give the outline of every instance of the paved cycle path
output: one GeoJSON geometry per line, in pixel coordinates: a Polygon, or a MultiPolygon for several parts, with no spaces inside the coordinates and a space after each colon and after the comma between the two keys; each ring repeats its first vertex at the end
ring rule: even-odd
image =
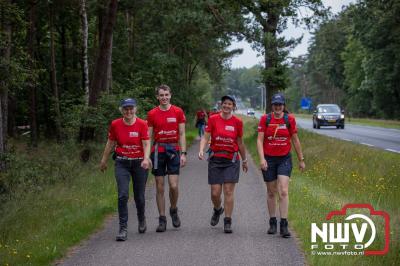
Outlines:
{"type": "MultiPolygon", "coordinates": [[[[66,266],[75,265],[105,265],[109,266],[116,265],[227,265],[305,265],[305,258],[296,243],[294,238],[284,239],[278,235],[270,235],[266,234],[267,226],[267,218],[265,202],[265,190],[261,174],[252,161],[249,159],[249,170],[247,174],[241,173],[240,179],[235,191],[235,204],[233,216],[233,234],[223,234],[223,216],[218,225],[213,227],[209,224],[212,213],[212,206],[210,198],[210,190],[207,180],[207,162],[197,160],[198,143],[194,143],[188,151],[188,162],[186,167],[182,168],[180,180],[180,194],[178,206],[182,224],[179,229],[173,228],[171,220],[168,214],[167,232],[157,234],[155,230],[158,224],[158,214],[155,198],[155,189],[154,185],[148,187],[146,193],[146,205],[147,231],[144,235],[137,232],[136,210],[132,200],[129,207],[128,240],[124,242],[116,242],[115,238],[118,228],[117,216],[108,220],[103,230],[93,235],[78,247],[74,249],[68,257],[57,264],[66,266]]],[[[166,185],[167,209],[169,209],[168,190],[166,185]]]]}

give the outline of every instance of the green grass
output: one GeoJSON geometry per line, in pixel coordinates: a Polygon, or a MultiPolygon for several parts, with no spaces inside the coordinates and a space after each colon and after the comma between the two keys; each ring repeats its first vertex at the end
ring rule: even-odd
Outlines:
{"type": "MultiPolygon", "coordinates": [[[[11,174],[14,181],[8,181],[5,176],[0,176],[0,183],[8,192],[1,197],[0,214],[0,265],[49,265],[55,260],[64,257],[69,248],[77,244],[101,227],[106,216],[116,212],[117,208],[116,201],[117,197],[113,163],[110,159],[108,170],[102,174],[98,169],[98,163],[102,154],[103,144],[92,146],[93,155],[91,160],[85,164],[81,163],[79,159],[79,146],[73,144],[59,145],[52,143],[42,143],[36,151],[26,151],[26,144],[14,143],[16,154],[19,154],[14,162],[18,169],[13,169],[11,174]]],[[[187,141],[188,147],[197,136],[197,130],[192,126],[187,127],[187,141]]],[[[150,174],[149,183],[153,182],[150,174]]]]}
{"type": "MultiPolygon", "coordinates": [[[[400,260],[399,226],[400,218],[400,209],[398,204],[400,197],[400,155],[346,142],[301,130],[299,134],[306,160],[306,171],[302,173],[297,170],[296,155],[293,156],[294,168],[290,184],[290,196],[289,219],[291,227],[295,230],[306,256],[308,263],[312,265],[397,265],[400,260]],[[389,253],[384,256],[323,256],[311,255],[310,231],[311,223],[322,223],[329,211],[341,209],[345,203],[368,203],[378,210],[383,210],[389,213],[391,220],[391,240],[389,253]]],[[[244,119],[245,125],[245,144],[257,163],[258,157],[256,151],[256,121],[249,119],[244,119]]],[[[377,248],[383,247],[382,234],[378,234],[376,244],[377,248]]],[[[377,219],[378,224],[382,225],[382,221],[377,219]]]]}
{"type": "MultiPolygon", "coordinates": [[[[378,119],[360,118],[356,118],[346,117],[346,123],[353,124],[368,126],[371,126],[389,128],[400,129],[400,121],[398,120],[390,120],[378,119]]],[[[312,114],[295,114],[296,117],[308,119],[312,120],[312,114]]]]}

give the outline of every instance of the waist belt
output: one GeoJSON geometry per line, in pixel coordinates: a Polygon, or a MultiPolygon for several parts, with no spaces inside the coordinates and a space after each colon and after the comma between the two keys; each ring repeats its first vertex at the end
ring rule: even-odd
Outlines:
{"type": "Polygon", "coordinates": [[[155,144],[154,159],[154,164],[153,169],[158,169],[158,146],[165,147],[166,154],[170,156],[172,160],[172,158],[177,154],[175,154],[176,150],[175,146],[179,145],[177,144],[179,143],[160,143],[156,142],[155,144]]]}
{"type": "Polygon", "coordinates": [[[117,154],[116,159],[123,160],[143,160],[142,156],[141,158],[133,158],[122,156],[118,156],[117,154]]]}
{"type": "Polygon", "coordinates": [[[208,152],[208,157],[207,161],[208,160],[214,156],[216,154],[233,154],[232,163],[235,163],[236,161],[236,159],[238,154],[237,150],[236,152],[220,151],[217,151],[215,152],[210,149],[208,149],[207,154],[208,152]]]}

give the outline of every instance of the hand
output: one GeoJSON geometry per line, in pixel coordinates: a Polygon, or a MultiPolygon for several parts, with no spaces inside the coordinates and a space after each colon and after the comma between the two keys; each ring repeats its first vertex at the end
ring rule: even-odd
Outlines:
{"type": "Polygon", "coordinates": [[[267,161],[265,159],[261,159],[263,160],[260,160],[260,166],[261,170],[267,171],[268,165],[267,161]]]}
{"type": "Polygon", "coordinates": [[[302,171],[304,171],[305,167],[305,163],[303,160],[299,162],[299,169],[302,171]]]}
{"type": "Polygon", "coordinates": [[[242,168],[245,173],[247,173],[248,169],[247,161],[243,161],[242,164],[242,168]]]}
{"type": "Polygon", "coordinates": [[[141,163],[141,167],[147,170],[148,169],[150,168],[152,163],[151,162],[149,158],[144,158],[141,163]]]}
{"type": "Polygon", "coordinates": [[[204,160],[204,152],[202,151],[200,151],[198,155],[199,160],[204,160]]]}
{"type": "Polygon", "coordinates": [[[102,160],[101,159],[100,166],[100,170],[101,172],[105,172],[105,171],[107,168],[107,162],[102,160]]]}
{"type": "Polygon", "coordinates": [[[185,154],[181,154],[180,161],[181,168],[182,166],[183,168],[186,164],[186,155],[185,154]]]}

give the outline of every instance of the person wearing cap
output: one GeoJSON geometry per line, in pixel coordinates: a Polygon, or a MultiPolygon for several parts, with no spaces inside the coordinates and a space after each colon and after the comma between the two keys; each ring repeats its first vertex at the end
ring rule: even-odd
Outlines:
{"type": "Polygon", "coordinates": [[[176,228],[180,227],[181,223],[178,213],[177,207],[179,192],[178,188],[180,168],[186,164],[186,150],[185,127],[186,118],[182,109],[170,103],[171,97],[171,90],[169,86],[165,85],[161,85],[156,88],[156,96],[160,105],[148,112],[147,119],[149,127],[149,135],[153,141],[151,157],[153,164],[153,168],[152,172],[155,177],[156,183],[156,198],[159,215],[159,224],[155,232],[166,232],[167,220],[165,214],[164,178],[167,174],[168,176],[170,207],[170,215],[172,219],[172,225],[176,228]]]}
{"type": "Polygon", "coordinates": [[[288,195],[289,179],[291,175],[292,168],[291,143],[293,143],[299,163],[299,168],[304,171],[305,165],[300,142],[297,134],[297,130],[295,118],[292,114],[288,114],[285,105],[285,99],[283,94],[274,94],[271,101],[272,107],[272,112],[262,116],[259,123],[258,128],[257,148],[259,156],[262,173],[267,189],[267,206],[269,213],[269,225],[268,234],[273,234],[277,233],[277,223],[276,214],[278,194],[279,198],[280,224],[280,235],[285,238],[292,236],[288,229],[288,207],[289,199],[288,195]]]}
{"type": "Polygon", "coordinates": [[[232,114],[236,106],[236,102],[234,97],[227,95],[221,98],[222,109],[220,114],[214,115],[209,118],[205,134],[201,140],[198,158],[204,161],[204,150],[211,136],[211,142],[209,151],[208,168],[208,180],[211,190],[211,200],[213,204],[213,212],[210,224],[215,227],[218,223],[221,215],[225,210],[224,227],[224,233],[232,233],[232,215],[234,203],[234,189],[239,180],[240,166],[239,153],[242,160],[242,168],[245,173],[248,169],[244,143],[242,139],[243,133],[243,122],[237,117],[232,114]],[[221,196],[223,190],[224,196],[224,207],[221,206],[221,196]]]}
{"type": "Polygon", "coordinates": [[[114,149],[115,167],[115,174],[118,192],[119,231],[116,237],[116,241],[125,241],[127,236],[128,209],[127,204],[129,196],[129,185],[131,177],[133,184],[134,199],[137,211],[139,233],[143,233],[146,231],[145,208],[145,190],[148,174],[148,170],[151,166],[151,162],[149,158],[150,152],[150,143],[147,123],[136,116],[137,107],[135,99],[128,98],[121,101],[120,108],[123,117],[113,120],[109,128],[108,138],[100,164],[100,170],[104,172],[107,168],[107,162],[110,154],[114,149]]]}

